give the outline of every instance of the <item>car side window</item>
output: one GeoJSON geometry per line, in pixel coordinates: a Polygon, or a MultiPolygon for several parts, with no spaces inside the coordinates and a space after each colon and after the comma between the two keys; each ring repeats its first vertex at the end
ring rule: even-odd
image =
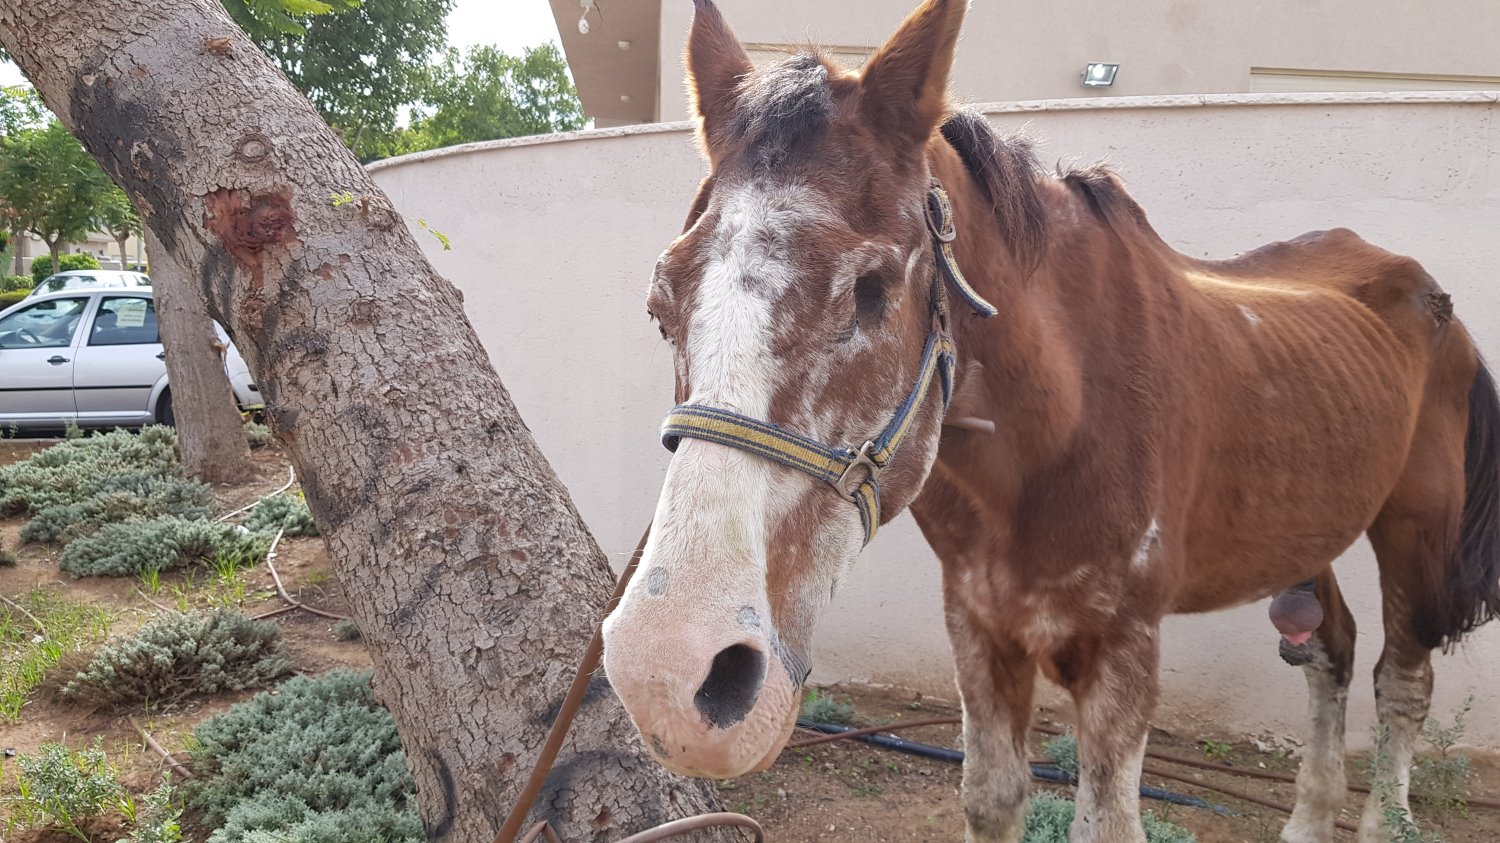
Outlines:
{"type": "Polygon", "coordinates": [[[139,297],[104,297],[94,320],[89,339],[90,346],[140,344],[151,344],[159,342],[158,328],[152,299],[139,297]]]}
{"type": "Polygon", "coordinates": [[[88,301],[86,297],[45,300],[0,319],[0,348],[42,348],[70,346],[88,301]]]}

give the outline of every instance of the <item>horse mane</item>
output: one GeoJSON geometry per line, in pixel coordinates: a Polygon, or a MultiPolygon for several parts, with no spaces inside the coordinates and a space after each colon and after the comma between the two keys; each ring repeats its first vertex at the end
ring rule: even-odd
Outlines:
{"type": "Polygon", "coordinates": [[[1043,172],[1034,154],[1031,141],[1020,135],[1000,135],[984,116],[970,109],[963,109],[952,114],[941,127],[942,136],[956,152],[991,204],[992,211],[1000,225],[1000,232],[1024,273],[1029,274],[1042,262],[1047,241],[1046,211],[1038,181],[1043,172]]]}

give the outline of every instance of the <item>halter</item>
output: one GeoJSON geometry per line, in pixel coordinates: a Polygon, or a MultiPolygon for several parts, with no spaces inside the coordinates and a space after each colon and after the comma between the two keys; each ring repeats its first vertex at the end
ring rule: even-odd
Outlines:
{"type": "Polygon", "coordinates": [[[931,287],[930,302],[933,327],[925,342],[916,383],[881,432],[857,448],[830,446],[767,422],[715,407],[693,404],[677,405],[663,423],[662,443],[674,452],[682,438],[694,438],[732,447],[806,473],[827,483],[858,508],[867,544],[874,538],[880,522],[879,478],[908,432],[915,414],[935,379],[941,383],[945,413],[951,396],[956,349],[949,334],[944,278],[979,316],[989,319],[999,312],[970,286],[957,265],[952,246],[956,233],[952,203],[943,187],[934,179],[926,196],[925,215],[940,270],[931,287]]]}

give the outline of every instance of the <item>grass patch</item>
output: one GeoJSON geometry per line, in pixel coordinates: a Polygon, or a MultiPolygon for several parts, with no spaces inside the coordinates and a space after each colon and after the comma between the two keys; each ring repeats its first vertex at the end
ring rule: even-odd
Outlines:
{"type": "Polygon", "coordinates": [[[94,655],[88,666],[61,690],[65,698],[111,708],[140,702],[171,703],[193,695],[242,690],[262,686],[290,672],[293,666],[280,641],[278,628],[273,623],[251,620],[236,612],[214,611],[160,616],[130,636],[109,642],[94,655]]]}
{"type": "Polygon", "coordinates": [[[406,768],[392,716],[373,697],[367,672],[338,670],[316,677],[296,677],[280,685],[275,695],[263,693],[196,727],[192,751],[195,778],[185,786],[191,806],[201,811],[206,824],[214,829],[208,843],[250,840],[294,840],[304,843],[391,843],[423,840],[422,824],[416,812],[415,787],[406,768]]]}
{"type": "Polygon", "coordinates": [[[107,634],[112,619],[105,609],[63,599],[58,589],[39,587],[13,601],[25,612],[0,601],[0,721],[16,720],[28,694],[63,657],[83,651],[107,634]]]}

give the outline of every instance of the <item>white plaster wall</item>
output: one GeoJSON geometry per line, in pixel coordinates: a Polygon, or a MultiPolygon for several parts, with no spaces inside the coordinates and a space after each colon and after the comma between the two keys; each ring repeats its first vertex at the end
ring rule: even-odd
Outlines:
{"type": "MultiPolygon", "coordinates": [[[[690,132],[680,124],[478,145],[381,162],[371,169],[398,209],[448,234],[452,252],[418,231],[436,266],[465,292],[467,311],[527,422],[604,547],[623,559],[649,516],[668,456],[655,440],[657,427],[672,398],[669,351],[643,313],[644,288],[658,252],[677,234],[703,167],[690,132]]],[[[1312,229],[1343,225],[1390,249],[1418,257],[1453,295],[1457,310],[1494,361],[1500,361],[1500,291],[1495,263],[1500,228],[1500,94],[1230,96],[1049,101],[992,107],[993,122],[1039,137],[1044,163],[1107,160],[1122,174],[1166,240],[1189,254],[1222,257],[1312,229]]],[[[815,681],[856,680],[899,685],[950,698],[955,696],[939,598],[937,565],[907,515],[881,533],[822,622],[817,641],[815,681]]],[[[1277,659],[1276,638],[1261,603],[1211,615],[1171,619],[1164,634],[1164,695],[1156,722],[1190,730],[1298,735],[1306,701],[1301,674],[1277,659]]],[[[1470,741],[1500,750],[1500,624],[1476,634],[1458,654],[1439,658],[1435,713],[1449,713],[1470,693],[1476,696],[1470,741]]],[[[1369,676],[1381,642],[1374,558],[1362,542],[1337,564],[1361,631],[1350,724],[1352,741],[1367,741],[1374,708],[1369,676]]]]}
{"type": "MultiPolygon", "coordinates": [[[[1024,3],[981,0],[970,4],[953,70],[955,92],[979,102],[1064,97],[1115,98],[1120,96],[1249,92],[1252,67],[1407,74],[1500,76],[1500,53],[1495,50],[1495,33],[1500,30],[1500,4],[1490,0],[1447,0],[1437,4],[1362,0],[1127,0],[1120,2],[1069,0],[1024,3]],[[1112,88],[1084,88],[1081,73],[1088,62],[1117,62],[1121,68],[1112,88]]],[[[809,3],[802,0],[718,0],[718,5],[742,42],[793,45],[818,44],[873,48],[882,44],[917,5],[916,0],[852,0],[809,3]]],[[[680,120],[688,117],[682,52],[691,21],[692,3],[660,3],[659,120],[680,120]]]]}

